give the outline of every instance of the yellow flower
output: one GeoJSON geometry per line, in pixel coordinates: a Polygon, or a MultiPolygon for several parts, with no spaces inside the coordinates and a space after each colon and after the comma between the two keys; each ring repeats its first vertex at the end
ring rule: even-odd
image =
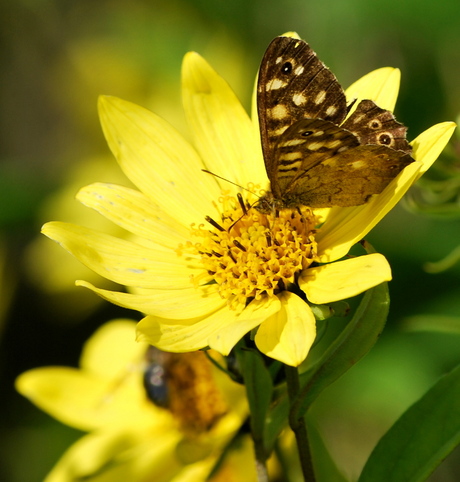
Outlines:
{"type": "MultiPolygon", "coordinates": [[[[455,125],[449,122],[435,125],[412,141],[414,162],[405,168],[382,193],[363,206],[295,212],[283,211],[276,219],[248,207],[256,196],[201,171],[205,168],[257,194],[268,186],[261,150],[257,116],[251,120],[226,82],[196,52],[185,55],[182,72],[184,107],[193,137],[195,149],[166,122],[143,108],[113,97],[101,97],[99,104],[101,123],[110,148],[127,176],[139,191],[102,183],[90,185],[79,192],[78,199],[133,234],[133,240],[120,240],[90,229],[62,223],[47,223],[42,231],[99,274],[130,288],[130,294],[99,289],[83,281],[79,282],[113,303],[143,312],[147,315],[137,326],[138,338],[167,351],[182,352],[197,350],[208,346],[226,355],[245,334],[256,328],[255,343],[262,352],[289,365],[298,365],[305,359],[315,338],[316,322],[308,302],[322,304],[352,297],[391,278],[390,266],[382,255],[376,254],[341,260],[394,206],[409,188],[435,160],[450,138],[455,125]],[[237,200],[236,192],[242,192],[246,199],[237,200]]],[[[347,90],[348,99],[371,99],[384,108],[393,110],[398,92],[400,75],[398,69],[382,68],[362,77],[347,90]]]]}
{"type": "Polygon", "coordinates": [[[166,481],[205,480],[225,446],[240,427],[248,413],[244,400],[244,389],[213,368],[202,352],[175,355],[165,354],[176,358],[166,366],[168,389],[176,392],[169,397],[166,409],[155,405],[147,396],[143,380],[145,372],[153,377],[148,387],[161,394],[161,372],[147,371],[150,367],[163,368],[160,363],[148,365],[148,345],[134,342],[135,322],[128,320],[115,320],[104,325],[87,342],[82,353],[80,368],[50,367],[34,369],[20,375],[16,382],[17,390],[42,409],[62,422],[78,429],[91,432],[72,445],[47,477],[46,482],[68,482],[87,478],[96,481],[166,481]]]}
{"type": "MultiPolygon", "coordinates": [[[[61,319],[67,321],[80,319],[98,306],[102,300],[89,293],[76,290],[74,284],[75,279],[83,278],[96,283],[99,276],[92,271],[75,259],[69,258],[68,254],[47,239],[40,235],[29,244],[25,253],[24,262],[26,272],[31,282],[47,296],[51,297],[47,304],[52,307],[53,312],[63,313],[61,319]],[[70,313],[68,309],[70,304],[73,308],[70,313]],[[61,269],[65,263],[66,269],[61,269]]],[[[49,196],[41,207],[39,214],[40,220],[55,219],[65,220],[77,223],[83,222],[88,226],[103,230],[115,236],[124,236],[126,232],[95,212],[90,212],[83,206],[75,201],[74,196],[81,186],[94,179],[102,177],[105,181],[115,183],[127,182],[125,178],[108,154],[104,157],[93,157],[83,160],[69,170],[60,189],[49,196]]],[[[114,289],[116,285],[108,280],[102,280],[104,289],[114,289]]]]}

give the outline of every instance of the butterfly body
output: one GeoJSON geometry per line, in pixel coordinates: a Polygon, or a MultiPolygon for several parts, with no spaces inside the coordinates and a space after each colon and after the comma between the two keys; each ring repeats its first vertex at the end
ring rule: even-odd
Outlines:
{"type": "Polygon", "coordinates": [[[275,209],[294,208],[303,205],[315,208],[338,206],[355,206],[367,202],[372,195],[380,193],[402,169],[413,161],[410,155],[411,148],[405,138],[407,129],[395,119],[392,113],[379,107],[372,100],[362,100],[347,119],[348,109],[345,93],[334,75],[319,59],[307,43],[301,40],[288,37],[277,37],[272,41],[265,54],[260,68],[257,95],[259,120],[264,161],[271,188],[269,192],[260,199],[255,208],[267,214],[275,209]]]}

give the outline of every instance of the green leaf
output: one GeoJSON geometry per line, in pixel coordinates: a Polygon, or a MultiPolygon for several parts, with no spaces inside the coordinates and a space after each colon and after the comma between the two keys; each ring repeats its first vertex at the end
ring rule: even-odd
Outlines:
{"type": "Polygon", "coordinates": [[[295,417],[300,418],[308,409],[311,404],[323,390],[337,379],[369,352],[378,339],[385,325],[389,307],[389,297],[387,283],[382,283],[366,292],[352,319],[340,334],[332,343],[317,363],[307,372],[301,375],[301,383],[302,387],[298,398],[291,409],[295,412],[295,417]]]}
{"type": "Polygon", "coordinates": [[[265,446],[269,454],[272,451],[275,444],[281,431],[288,426],[289,399],[285,390],[284,393],[278,396],[275,403],[271,406],[267,416],[265,430],[265,446]]]}
{"type": "Polygon", "coordinates": [[[443,377],[419,400],[407,410],[381,439],[371,454],[359,478],[359,482],[418,482],[425,481],[429,475],[460,442],[460,365],[451,372],[443,377]]]}
{"type": "Polygon", "coordinates": [[[311,450],[314,469],[317,482],[347,482],[348,480],[339,470],[326,447],[320,434],[317,429],[316,424],[307,416],[308,432],[308,437],[311,450]]]}
{"type": "Polygon", "coordinates": [[[267,413],[272,399],[273,389],[273,383],[269,372],[264,363],[262,356],[256,350],[248,349],[242,349],[236,352],[242,368],[242,372],[247,394],[251,417],[251,429],[254,440],[259,442],[264,439],[265,422],[267,417],[267,413]]]}

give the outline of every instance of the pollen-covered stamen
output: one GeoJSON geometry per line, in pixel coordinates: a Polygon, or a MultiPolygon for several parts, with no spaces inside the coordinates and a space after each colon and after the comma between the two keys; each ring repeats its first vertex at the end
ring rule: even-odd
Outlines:
{"type": "Polygon", "coordinates": [[[241,250],[246,252],[247,251],[245,247],[236,239],[234,239],[233,242],[234,245],[241,250]]]}
{"type": "Polygon", "coordinates": [[[225,231],[225,229],[221,226],[209,216],[207,216],[206,215],[205,220],[213,226],[220,231],[225,231]]]}
{"type": "Polygon", "coordinates": [[[265,234],[267,242],[267,245],[269,248],[272,244],[272,239],[269,232],[266,232],[265,234]]]}
{"type": "Polygon", "coordinates": [[[248,209],[245,204],[242,196],[241,193],[237,193],[237,198],[241,208],[245,215],[247,214],[247,209],[248,209]]]}
{"type": "Polygon", "coordinates": [[[271,214],[264,214],[248,206],[240,196],[232,197],[224,194],[220,200],[223,206],[219,223],[206,216],[211,229],[206,229],[205,224],[192,228],[192,234],[202,239],[194,244],[188,244],[188,248],[201,255],[205,275],[210,275],[219,286],[219,294],[231,304],[234,299],[244,304],[250,299],[258,299],[265,295],[271,296],[275,295],[296,281],[299,273],[310,266],[316,258],[315,225],[319,222],[308,208],[296,210],[287,209],[271,214]]]}

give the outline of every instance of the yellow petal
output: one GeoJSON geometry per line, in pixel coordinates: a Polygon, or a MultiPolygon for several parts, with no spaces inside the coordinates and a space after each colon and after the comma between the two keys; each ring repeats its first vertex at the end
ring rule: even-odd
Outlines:
{"type": "Polygon", "coordinates": [[[289,292],[282,292],[279,296],[281,304],[281,309],[275,314],[266,320],[260,325],[255,338],[255,342],[260,351],[268,356],[278,360],[288,365],[297,366],[304,361],[316,337],[316,321],[309,305],[296,295],[289,292]]]}
{"type": "Polygon", "coordinates": [[[284,33],[280,36],[294,38],[296,39],[300,39],[300,37],[298,33],[294,31],[289,31],[284,33]]]}
{"type": "Polygon", "coordinates": [[[192,317],[202,317],[221,308],[226,303],[219,295],[215,284],[195,288],[191,287],[186,289],[174,290],[146,290],[146,292],[141,294],[135,294],[111,291],[98,288],[87,282],[78,280],[77,285],[89,288],[103,298],[110,302],[126,308],[139,311],[148,315],[152,315],[170,319],[182,319],[192,317]]]}
{"type": "Polygon", "coordinates": [[[413,149],[413,157],[418,161],[422,163],[418,178],[433,164],[449,141],[456,127],[455,122],[444,122],[433,126],[422,133],[411,142],[413,149]]]}
{"type": "Polygon", "coordinates": [[[277,297],[263,298],[260,300],[253,300],[234,321],[221,329],[209,339],[209,346],[225,356],[229,354],[231,350],[240,339],[247,333],[268,318],[280,310],[281,306],[277,297]]]}
{"type": "Polygon", "coordinates": [[[95,183],[81,189],[77,195],[77,199],[85,205],[97,211],[108,219],[130,232],[160,245],[174,249],[188,238],[190,232],[189,228],[184,226],[163,211],[145,195],[140,192],[124,187],[111,184],[95,183]]]}
{"type": "MultiPolygon", "coordinates": [[[[395,106],[399,90],[400,80],[401,75],[399,69],[389,67],[385,67],[373,71],[365,75],[351,85],[346,91],[347,102],[356,99],[355,108],[362,99],[369,99],[374,101],[381,108],[393,111],[395,106]]],[[[350,113],[353,112],[353,108],[350,113]]]]}
{"type": "Polygon", "coordinates": [[[99,415],[95,417],[85,408],[90,404],[86,401],[90,399],[94,403],[93,397],[100,402],[108,388],[103,386],[100,380],[82,376],[78,369],[56,367],[54,368],[41,368],[27,371],[19,376],[16,380],[16,390],[27,398],[42,410],[48,413],[63,423],[82,430],[90,430],[98,427],[99,415]],[[64,395],[68,391],[68,400],[64,395]]]}
{"type": "Polygon", "coordinates": [[[133,320],[121,319],[116,319],[103,325],[88,339],[84,345],[80,359],[80,365],[82,369],[86,371],[102,378],[113,378],[119,376],[120,372],[125,369],[127,365],[142,359],[148,349],[144,343],[135,343],[135,330],[136,324],[133,320]]]}
{"type": "Polygon", "coordinates": [[[306,294],[309,301],[316,304],[329,303],[350,298],[359,294],[385,281],[391,280],[391,269],[385,257],[377,252],[373,254],[366,255],[308,269],[303,272],[299,279],[299,286],[306,294]]]}
{"type": "Polygon", "coordinates": [[[91,430],[105,426],[118,426],[151,425],[156,423],[155,414],[162,418],[160,410],[147,402],[142,386],[141,375],[141,364],[137,373],[133,373],[133,363],[131,362],[119,374],[117,379],[102,378],[90,373],[73,368],[57,367],[41,368],[30,370],[20,375],[16,381],[16,388],[21,394],[29,399],[38,407],[63,423],[81,430],[91,430]]]}
{"type": "Polygon", "coordinates": [[[142,380],[145,354],[148,348],[145,344],[134,341],[136,323],[131,320],[119,319],[105,324],[85,343],[81,358],[81,369],[61,367],[48,367],[31,370],[20,375],[16,381],[17,390],[42,409],[65,424],[84,430],[90,430],[105,426],[153,426],[165,423],[164,413],[146,401],[142,380]]]}
{"type": "Polygon", "coordinates": [[[202,171],[203,163],[191,146],[166,122],[146,109],[114,97],[100,97],[99,102],[99,113],[104,133],[110,148],[128,178],[166,212],[186,226],[193,222],[199,222],[207,214],[215,214],[211,203],[220,193],[215,181],[202,171]]]}
{"type": "MultiPolygon", "coordinates": [[[[243,187],[247,187],[248,182],[264,182],[266,176],[264,171],[259,139],[254,134],[252,123],[244,109],[230,87],[211,67],[204,59],[195,52],[191,52],[186,55],[183,62],[182,75],[183,101],[186,115],[197,148],[208,169],[218,175],[243,187]]],[[[223,188],[228,189],[230,185],[226,186],[220,181],[223,188]]]]}
{"type": "Polygon", "coordinates": [[[103,277],[124,285],[158,289],[178,289],[189,288],[191,284],[190,276],[202,273],[203,269],[200,261],[185,257],[179,257],[173,250],[163,249],[152,249],[86,228],[56,221],[45,225],[41,230],[44,234],[57,242],[84,264],[103,277]]]}
{"type": "Polygon", "coordinates": [[[183,435],[177,430],[164,430],[154,435],[147,429],[142,430],[116,429],[107,428],[103,431],[94,432],[83,437],[71,446],[46,478],[44,482],[60,482],[82,480],[90,480],[96,482],[121,481],[139,482],[147,480],[154,480],[159,481],[172,480],[184,467],[177,456],[176,447],[183,435]],[[151,437],[156,435],[161,437],[161,443],[151,443],[151,437]]]}
{"type": "Polygon", "coordinates": [[[227,306],[206,317],[177,320],[173,320],[152,316],[147,316],[138,323],[137,328],[137,340],[146,342],[166,351],[177,352],[183,352],[196,351],[209,345],[209,340],[221,330],[236,321],[243,306],[238,310],[231,310],[227,306]]]}

